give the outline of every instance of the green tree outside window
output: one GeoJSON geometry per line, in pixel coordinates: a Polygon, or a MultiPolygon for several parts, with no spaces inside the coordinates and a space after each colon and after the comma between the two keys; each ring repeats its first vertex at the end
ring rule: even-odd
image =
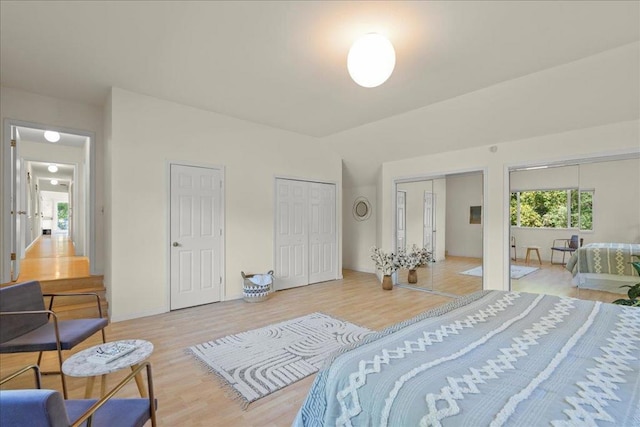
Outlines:
{"type": "Polygon", "coordinates": [[[510,222],[512,226],[535,228],[578,228],[582,230],[593,230],[593,198],[594,192],[589,190],[566,189],[568,190],[542,190],[515,192],[511,193],[510,204],[510,222]]]}

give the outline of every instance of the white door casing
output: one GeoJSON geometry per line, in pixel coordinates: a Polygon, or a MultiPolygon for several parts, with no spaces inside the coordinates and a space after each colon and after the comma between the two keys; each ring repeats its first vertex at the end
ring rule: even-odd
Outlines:
{"type": "Polygon", "coordinates": [[[402,190],[397,190],[397,201],[396,206],[397,210],[396,215],[396,224],[397,250],[404,249],[406,248],[406,191],[402,190]]]}
{"type": "Polygon", "coordinates": [[[222,199],[222,171],[218,169],[171,164],[170,173],[170,306],[172,310],[220,301],[222,284],[222,214],[223,210],[222,199]]]}
{"type": "MultiPolygon", "coordinates": [[[[95,194],[95,172],[93,166],[95,162],[94,133],[75,129],[11,119],[3,119],[3,142],[2,146],[3,158],[1,171],[3,178],[2,198],[5,211],[1,218],[0,225],[3,230],[4,238],[2,242],[4,256],[0,262],[0,282],[10,282],[19,271],[19,266],[10,259],[9,253],[15,253],[16,245],[16,218],[12,212],[17,212],[15,204],[15,197],[26,197],[26,194],[14,194],[17,168],[15,161],[21,157],[14,153],[10,142],[20,138],[15,128],[22,127],[38,130],[53,130],[63,133],[86,137],[83,147],[85,154],[85,160],[83,166],[84,184],[76,189],[75,197],[76,203],[76,221],[74,233],[76,236],[83,235],[81,239],[73,239],[76,246],[76,254],[83,254],[88,255],[91,275],[99,275],[104,274],[96,261],[95,220],[96,209],[95,194]],[[83,210],[77,209],[81,202],[83,210]],[[79,246],[84,249],[79,250],[79,246]]],[[[42,217],[36,221],[38,235],[42,232],[42,217]]],[[[30,161],[47,161],[50,159],[36,158],[29,158],[30,161]]],[[[20,150],[20,141],[16,141],[18,150],[20,150]]],[[[67,145],[61,141],[55,145],[67,145]]],[[[74,179],[78,176],[74,174],[74,179]]]]}
{"type": "Polygon", "coordinates": [[[275,272],[277,289],[285,289],[308,284],[309,272],[309,262],[308,187],[308,182],[283,179],[276,179],[276,234],[275,241],[276,259],[275,272]]]}
{"type": "Polygon", "coordinates": [[[22,207],[20,190],[22,186],[21,183],[21,176],[22,172],[21,167],[21,160],[19,154],[19,145],[18,141],[19,137],[15,126],[11,126],[11,160],[11,183],[10,206],[12,219],[11,230],[11,250],[10,281],[17,281],[20,271],[21,252],[25,249],[21,247],[21,238],[23,234],[22,207]]]}
{"type": "Polygon", "coordinates": [[[335,259],[337,254],[336,245],[336,224],[335,203],[336,193],[335,185],[312,182],[309,185],[309,228],[310,255],[309,278],[309,283],[316,283],[336,279],[337,260],[335,259]]]}
{"type": "Polygon", "coordinates": [[[435,254],[435,248],[436,231],[435,226],[435,216],[436,194],[431,192],[425,191],[424,196],[423,223],[423,247],[435,254]]]}

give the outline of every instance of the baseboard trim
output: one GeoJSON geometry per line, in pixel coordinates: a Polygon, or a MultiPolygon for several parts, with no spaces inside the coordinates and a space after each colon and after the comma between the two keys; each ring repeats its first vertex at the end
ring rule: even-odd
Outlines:
{"type": "Polygon", "coordinates": [[[166,313],[171,310],[164,308],[160,309],[150,310],[149,311],[133,313],[128,313],[121,315],[113,316],[112,314],[110,317],[110,322],[113,323],[145,317],[166,313]]]}
{"type": "Polygon", "coordinates": [[[342,268],[349,270],[366,273],[376,273],[376,269],[370,266],[365,267],[361,266],[345,266],[342,268]]]}

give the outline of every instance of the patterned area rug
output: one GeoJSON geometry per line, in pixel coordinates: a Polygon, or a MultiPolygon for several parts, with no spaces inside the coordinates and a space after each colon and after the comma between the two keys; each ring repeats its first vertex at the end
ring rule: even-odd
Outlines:
{"type": "MultiPolygon", "coordinates": [[[[514,265],[511,265],[511,279],[519,279],[539,269],[540,268],[534,267],[530,267],[514,265]]],[[[482,266],[471,269],[459,273],[462,274],[481,277],[483,273],[482,270],[482,266]]]]}
{"type": "Polygon", "coordinates": [[[320,313],[313,313],[308,315],[283,322],[225,337],[212,341],[189,347],[188,351],[226,382],[248,404],[318,371],[327,357],[334,351],[341,347],[358,341],[373,331],[320,313]]]}

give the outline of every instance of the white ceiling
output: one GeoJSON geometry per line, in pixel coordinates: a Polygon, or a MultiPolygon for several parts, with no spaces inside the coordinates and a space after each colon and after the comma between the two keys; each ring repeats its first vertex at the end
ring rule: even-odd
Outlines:
{"type": "Polygon", "coordinates": [[[95,105],[103,105],[110,86],[117,87],[312,136],[326,136],[432,104],[502,82],[592,55],[640,40],[640,2],[630,1],[520,1],[364,2],[313,1],[285,2],[178,2],[152,1],[130,2],[30,2],[0,1],[0,76],[2,85],[95,105]],[[387,34],[397,49],[397,66],[391,78],[379,88],[365,89],[353,84],[346,70],[346,56],[351,43],[361,34],[374,31],[387,34]]]}

